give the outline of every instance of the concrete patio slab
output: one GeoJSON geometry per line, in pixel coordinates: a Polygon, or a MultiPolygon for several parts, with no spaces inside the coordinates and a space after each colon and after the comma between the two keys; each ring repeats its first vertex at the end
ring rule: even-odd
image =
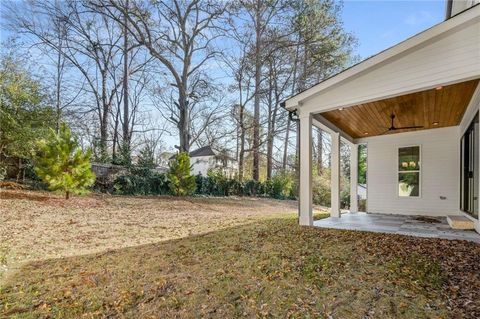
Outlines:
{"type": "Polygon", "coordinates": [[[341,218],[331,217],[314,221],[314,226],[318,227],[340,229],[366,231],[398,234],[412,236],[434,238],[441,238],[453,240],[466,240],[480,243],[480,235],[472,230],[459,230],[450,228],[445,217],[431,217],[433,222],[422,220],[421,216],[364,213],[342,213],[341,218]]]}

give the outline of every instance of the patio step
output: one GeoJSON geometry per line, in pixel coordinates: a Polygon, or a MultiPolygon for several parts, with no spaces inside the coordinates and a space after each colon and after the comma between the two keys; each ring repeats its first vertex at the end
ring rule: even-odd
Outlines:
{"type": "Polygon", "coordinates": [[[452,229],[454,229],[469,230],[474,229],[474,222],[468,218],[464,216],[452,215],[448,215],[447,218],[448,223],[452,229]]]}

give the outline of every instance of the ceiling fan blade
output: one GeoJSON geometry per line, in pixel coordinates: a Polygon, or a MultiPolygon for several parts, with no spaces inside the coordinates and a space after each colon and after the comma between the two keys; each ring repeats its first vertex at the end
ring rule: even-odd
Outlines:
{"type": "Polygon", "coordinates": [[[398,130],[413,129],[417,129],[424,128],[424,126],[409,126],[399,127],[395,127],[394,122],[394,121],[396,117],[394,113],[392,111],[392,113],[390,116],[391,121],[391,125],[390,128],[383,133],[382,134],[382,135],[390,133],[398,130]]]}
{"type": "Polygon", "coordinates": [[[405,127],[396,127],[397,130],[404,129],[413,129],[424,128],[424,126],[407,126],[405,127]]]}
{"type": "Polygon", "coordinates": [[[392,132],[396,130],[394,129],[388,128],[390,129],[388,129],[382,133],[380,134],[383,135],[384,135],[392,133],[392,132]]]}

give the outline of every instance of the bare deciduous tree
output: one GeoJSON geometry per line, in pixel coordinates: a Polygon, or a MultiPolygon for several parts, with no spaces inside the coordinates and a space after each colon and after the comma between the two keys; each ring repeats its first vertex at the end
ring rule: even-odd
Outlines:
{"type": "Polygon", "coordinates": [[[121,33],[115,23],[106,17],[87,10],[80,2],[73,0],[66,0],[60,5],[47,1],[36,1],[25,4],[21,7],[9,6],[11,23],[20,33],[26,33],[35,37],[39,43],[54,50],[78,70],[85,80],[87,87],[86,91],[94,96],[95,104],[93,110],[98,115],[99,131],[99,157],[103,160],[108,159],[108,122],[113,99],[118,86],[112,86],[109,76],[112,69],[119,67],[119,62],[116,58],[120,49],[118,45],[121,38],[121,33]],[[44,21],[59,21],[64,27],[64,34],[63,41],[58,41],[58,32],[49,27],[44,21]],[[26,9],[32,14],[24,14],[26,9]]]}
{"type": "Polygon", "coordinates": [[[191,144],[191,112],[196,103],[204,96],[209,83],[204,70],[210,60],[216,56],[218,52],[213,48],[213,44],[219,35],[214,32],[219,28],[217,21],[225,11],[225,4],[217,1],[205,1],[195,0],[186,2],[178,0],[149,2],[143,1],[131,1],[127,13],[125,0],[110,0],[106,1],[91,1],[91,7],[96,8],[122,25],[139,45],[145,46],[153,57],[163,66],[163,75],[169,81],[169,86],[174,88],[174,92],[170,96],[173,100],[168,101],[166,105],[170,113],[168,119],[178,127],[180,144],[178,148],[182,151],[188,151],[191,144]],[[126,22],[123,17],[127,17],[126,22]]]}
{"type": "Polygon", "coordinates": [[[253,164],[252,171],[253,179],[258,181],[260,177],[260,149],[261,145],[260,126],[260,108],[262,73],[262,69],[265,62],[262,58],[264,55],[265,38],[268,28],[283,10],[287,2],[280,0],[239,0],[241,14],[248,18],[249,27],[254,30],[253,42],[250,44],[253,48],[254,80],[254,88],[255,86],[254,98],[253,149],[253,164]]]}

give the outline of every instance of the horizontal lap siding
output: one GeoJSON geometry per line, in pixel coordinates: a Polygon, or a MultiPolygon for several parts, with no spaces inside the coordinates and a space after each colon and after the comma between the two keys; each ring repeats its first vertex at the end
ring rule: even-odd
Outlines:
{"type": "Polygon", "coordinates": [[[203,176],[207,176],[208,170],[211,168],[210,161],[213,160],[213,156],[200,156],[196,157],[193,157],[190,159],[191,163],[191,173],[194,175],[202,174],[203,176]]]}
{"type": "Polygon", "coordinates": [[[442,215],[455,214],[459,212],[459,186],[460,172],[459,127],[450,127],[409,133],[404,133],[375,137],[364,139],[368,145],[368,211],[378,213],[411,214],[442,215]],[[398,197],[397,179],[398,147],[420,144],[422,153],[421,162],[421,198],[402,198],[398,197]],[[445,196],[446,200],[441,200],[439,196],[445,196]]]}
{"type": "Polygon", "coordinates": [[[453,1],[452,3],[452,7],[450,16],[453,16],[479,3],[480,3],[480,1],[478,0],[462,0],[458,1],[453,1]]]}

